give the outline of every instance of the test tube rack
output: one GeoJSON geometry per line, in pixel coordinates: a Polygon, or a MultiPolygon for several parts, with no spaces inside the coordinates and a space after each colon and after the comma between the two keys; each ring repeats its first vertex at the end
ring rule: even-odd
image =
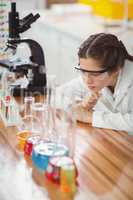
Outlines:
{"type": "Polygon", "coordinates": [[[14,126],[18,125],[21,121],[21,118],[19,112],[19,108],[17,103],[13,97],[12,98],[11,96],[9,101],[5,100],[7,99],[5,98],[10,96],[5,96],[4,93],[4,91],[0,91],[0,114],[1,118],[4,123],[4,124],[6,127],[9,126],[14,126]]]}

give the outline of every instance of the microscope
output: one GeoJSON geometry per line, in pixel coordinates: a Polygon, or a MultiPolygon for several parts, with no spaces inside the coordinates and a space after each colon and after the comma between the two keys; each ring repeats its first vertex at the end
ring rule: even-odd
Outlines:
{"type": "Polygon", "coordinates": [[[16,3],[12,1],[11,6],[11,11],[10,11],[8,16],[9,22],[9,37],[7,43],[7,49],[11,48],[15,55],[18,45],[19,45],[23,43],[26,43],[30,49],[31,55],[28,62],[20,59],[16,60],[0,60],[0,66],[7,68],[10,72],[14,72],[18,77],[20,76],[24,76],[28,79],[28,83],[26,87],[22,87],[21,85],[14,85],[12,88],[12,93],[14,96],[18,96],[23,95],[23,96],[30,95],[39,95],[44,93],[44,89],[46,85],[46,69],[44,55],[42,48],[39,43],[34,40],[30,39],[21,39],[20,37],[20,33],[22,33],[26,31],[30,28],[31,28],[31,24],[37,20],[40,16],[39,14],[34,15],[31,13],[22,19],[19,19],[19,14],[16,10],[16,3]]]}

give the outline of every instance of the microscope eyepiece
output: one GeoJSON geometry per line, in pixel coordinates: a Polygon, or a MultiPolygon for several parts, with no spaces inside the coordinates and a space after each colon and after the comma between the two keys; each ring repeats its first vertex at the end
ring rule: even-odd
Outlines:
{"type": "Polygon", "coordinates": [[[16,4],[17,3],[13,2],[11,4],[11,10],[12,12],[16,12],[16,4]]]}
{"type": "Polygon", "coordinates": [[[9,13],[9,38],[16,38],[14,39],[19,38],[19,15],[17,11],[16,13],[16,3],[14,2],[12,3],[11,4],[11,11],[9,13]]]}
{"type": "Polygon", "coordinates": [[[40,16],[39,14],[33,15],[32,13],[28,15],[21,20],[20,23],[19,29],[19,33],[22,33],[29,29],[31,24],[35,22],[40,16]]]}
{"type": "Polygon", "coordinates": [[[21,24],[33,17],[33,14],[31,13],[29,14],[22,19],[20,21],[21,24]]]}

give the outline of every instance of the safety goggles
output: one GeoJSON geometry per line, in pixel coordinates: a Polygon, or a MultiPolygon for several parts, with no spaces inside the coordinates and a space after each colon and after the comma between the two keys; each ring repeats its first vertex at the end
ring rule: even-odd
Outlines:
{"type": "Polygon", "coordinates": [[[110,67],[106,68],[102,68],[104,69],[98,71],[86,70],[81,68],[79,64],[78,66],[76,66],[74,67],[77,72],[78,72],[83,76],[91,77],[89,76],[94,77],[98,77],[105,73],[105,72],[109,71],[110,67]]]}

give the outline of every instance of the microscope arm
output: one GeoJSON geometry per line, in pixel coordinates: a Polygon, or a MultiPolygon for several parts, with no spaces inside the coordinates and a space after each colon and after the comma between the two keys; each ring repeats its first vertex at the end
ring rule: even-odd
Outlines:
{"type": "Polygon", "coordinates": [[[8,42],[9,45],[14,45],[14,44],[16,45],[22,43],[26,43],[29,47],[31,52],[31,56],[30,58],[31,62],[38,64],[38,65],[43,66],[45,67],[45,63],[44,54],[42,48],[39,43],[31,39],[9,39],[8,42]]]}

